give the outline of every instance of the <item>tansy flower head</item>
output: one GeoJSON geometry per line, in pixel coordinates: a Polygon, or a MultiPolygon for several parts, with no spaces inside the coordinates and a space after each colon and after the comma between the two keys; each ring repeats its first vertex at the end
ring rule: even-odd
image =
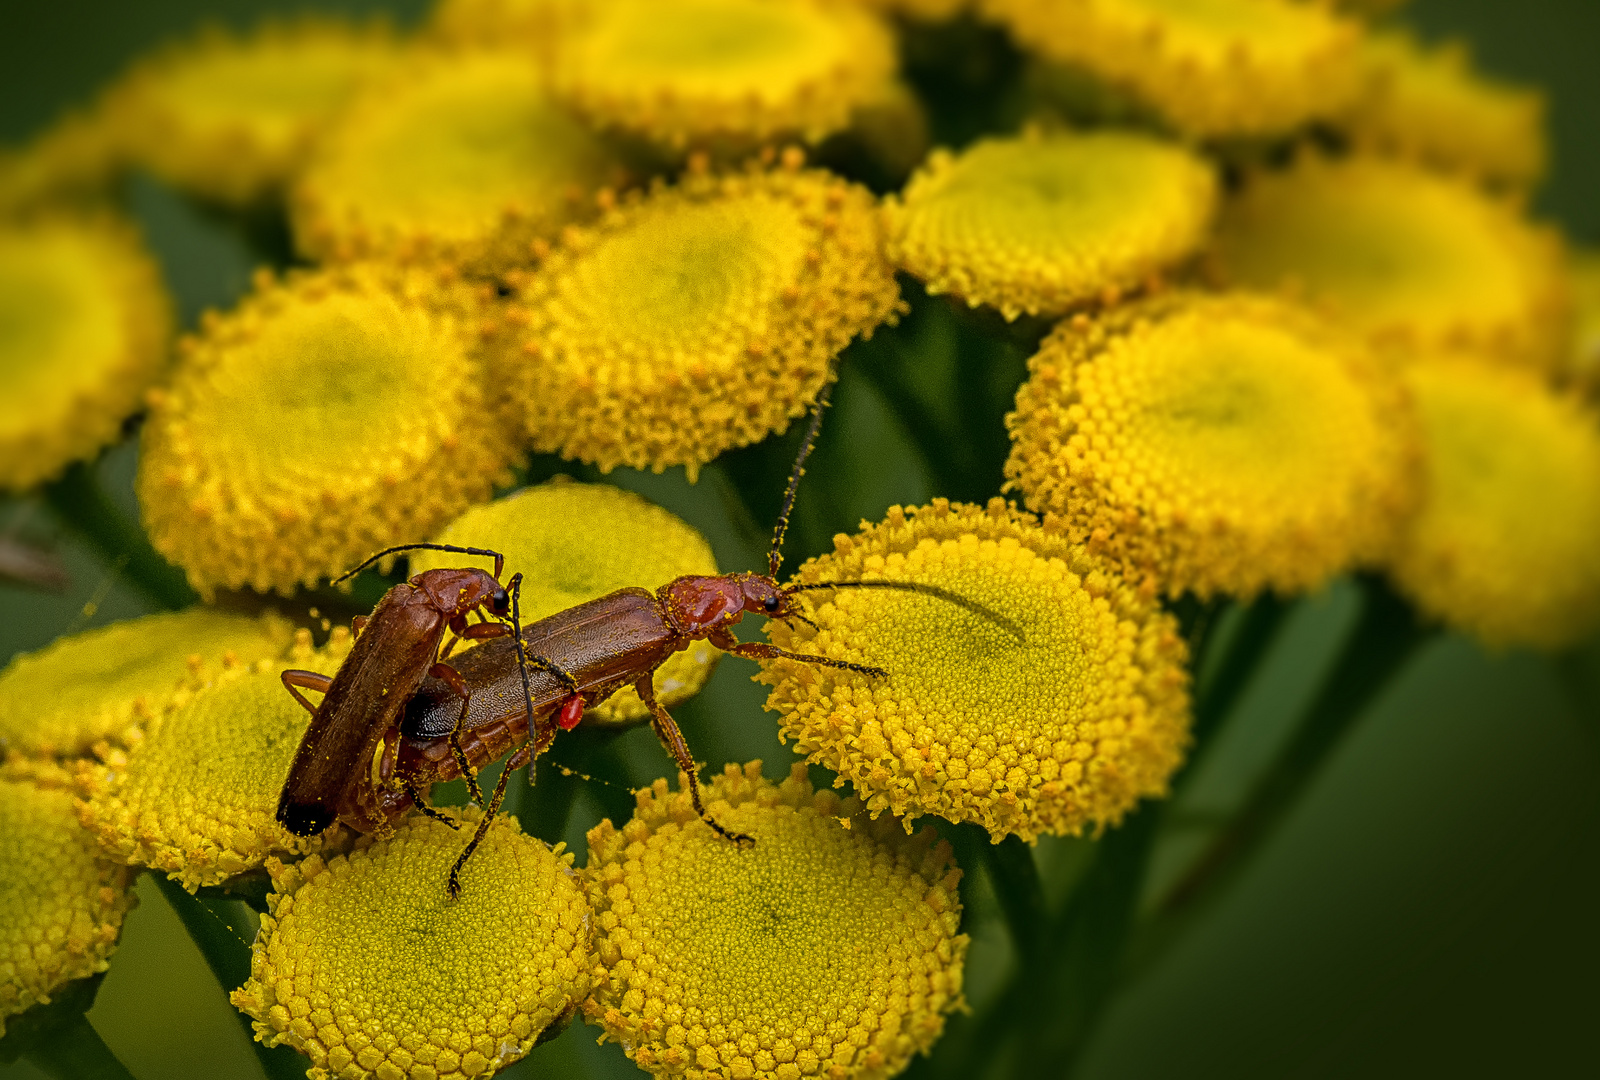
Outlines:
{"type": "Polygon", "coordinates": [[[1250,295],[1175,294],[1060,325],[1030,361],[1031,377],[1017,393],[1017,410],[1008,420],[1014,444],[1005,474],[1036,512],[1054,513],[1073,540],[1113,557],[1133,580],[1149,580],[1166,595],[1223,593],[1248,596],[1266,587],[1287,594],[1311,589],[1350,565],[1379,555],[1414,498],[1415,435],[1400,387],[1360,344],[1290,304],[1250,295]]]}
{"type": "Polygon", "coordinates": [[[700,821],[685,793],[669,794],[664,779],[640,793],[635,816],[619,830],[606,820],[589,832],[589,865],[583,870],[596,916],[602,977],[584,1010],[640,1067],[656,1076],[790,1080],[818,1074],[836,1080],[893,1077],[940,1036],[946,1013],[959,1006],[967,937],[957,933],[961,911],[951,850],[928,830],[909,838],[893,822],[842,824],[860,805],[811,788],[802,764],[779,786],[764,780],[758,763],[729,767],[705,789],[705,802],[726,826],[755,838],[752,846],[733,845],[700,821]]]}
{"type": "Polygon", "coordinates": [[[57,475],[69,462],[87,457],[119,436],[121,421],[134,411],[145,388],[158,377],[166,353],[171,324],[170,304],[158,270],[131,228],[107,218],[73,219],[56,217],[0,225],[0,489],[21,490],[57,475]]]}
{"type": "Polygon", "coordinates": [[[1041,833],[1067,834],[1118,822],[1141,797],[1161,795],[1189,737],[1186,652],[1174,619],[1078,547],[996,498],[986,508],[937,501],[921,509],[892,508],[884,523],[835,539],[835,552],[806,562],[796,577],[805,584],[867,580],[921,583],[946,595],[883,589],[817,591],[812,626],[768,623],[769,638],[783,648],[884,668],[886,679],[781,660],[765,662],[759,679],[774,686],[766,706],[782,714],[781,732],[796,739],[797,750],[851,781],[873,815],[885,810],[909,819],[926,813],[982,825],[996,842],[1011,833],[1031,842],[1041,833]]]}
{"type": "MultiPolygon", "coordinates": [[[[718,571],[709,545],[697,531],[674,515],[636,495],[607,485],[579,484],[561,478],[469,510],[434,539],[439,543],[490,548],[505,554],[507,571],[523,573],[520,608],[524,625],[628,586],[653,590],[682,575],[715,575],[718,571]]],[[[702,640],[675,654],[654,674],[658,699],[668,708],[696,694],[709,676],[721,652],[702,640]]],[[[587,712],[586,722],[629,723],[647,718],[650,712],[629,686],[587,712]]],[[[411,556],[412,571],[460,565],[460,556],[424,551],[411,556]]]]}
{"type": "Polygon", "coordinates": [[[531,280],[510,318],[524,325],[517,383],[535,449],[595,463],[605,472],[619,464],[656,470],[684,463],[692,481],[700,465],[727,449],[757,441],[801,414],[828,378],[833,359],[856,334],[866,335],[897,312],[898,289],[882,252],[876,207],[867,191],[819,171],[799,171],[794,152],[778,170],[718,176],[691,174],[680,186],[625,200],[594,229],[570,230],[566,242],[531,280]]]}
{"type": "MultiPolygon", "coordinates": [[[[251,978],[230,999],[253,1020],[257,1038],[268,1045],[287,1044],[312,1060],[311,1076],[441,1080],[486,1076],[525,1056],[542,1033],[570,1017],[589,988],[592,964],[590,912],[569,855],[522,834],[514,819],[498,818],[463,872],[460,898],[448,897],[445,882],[462,844],[461,836],[437,821],[414,815],[385,840],[360,839],[351,853],[327,861],[315,855],[292,867],[268,863],[275,887],[252,952],[251,978]]],[[[480,818],[476,809],[462,814],[469,830],[480,818]]]]}
{"type": "Polygon", "coordinates": [[[896,60],[893,34],[873,15],[857,6],[825,0],[610,0],[559,50],[554,81],[558,92],[597,123],[617,126],[674,147],[717,140],[756,142],[791,133],[812,142],[848,125],[851,109],[868,98],[895,72],[896,60]]]}
{"type": "Polygon", "coordinates": [[[1556,648],[1576,642],[1600,620],[1600,418],[1549,391],[1531,374],[1460,357],[1428,357],[1404,373],[1415,394],[1425,436],[1427,487],[1422,507],[1406,529],[1392,568],[1397,585],[1424,611],[1491,644],[1556,648]]]}
{"type": "Polygon", "coordinates": [[[523,259],[530,239],[553,231],[580,207],[591,205],[593,192],[618,178],[618,162],[595,134],[543,94],[538,67],[521,51],[421,54],[372,85],[334,124],[293,191],[292,216],[297,245],[311,257],[345,259],[374,252],[410,256],[445,253],[460,259],[512,253],[523,259]]]}
{"type": "Polygon", "coordinates": [[[1543,126],[1544,106],[1542,94],[1488,80],[1473,71],[1465,46],[1457,42],[1427,50],[1401,30],[1372,34],[1362,45],[1363,90],[1337,122],[1357,146],[1413,158],[1426,164],[1516,186],[1532,185],[1543,171],[1546,154],[1543,126]]]}
{"type": "Polygon", "coordinates": [[[1355,89],[1351,60],[1360,26],[1321,5],[1282,0],[1066,0],[984,0],[990,13],[1005,23],[1020,44],[1053,60],[1070,62],[1130,90],[1158,109],[1177,129],[1193,135],[1262,135],[1286,131],[1339,108],[1355,89]]]}
{"type": "Polygon", "coordinates": [[[133,904],[127,869],[104,860],[92,836],[78,825],[71,793],[65,790],[0,779],[0,1036],[4,1035],[7,1018],[50,1000],[50,995],[64,984],[106,970],[124,915],[133,904]]]}
{"type": "Polygon", "coordinates": [[[175,186],[229,204],[249,204],[278,193],[304,160],[315,135],[361,82],[392,64],[396,51],[390,34],[377,23],[360,28],[328,19],[302,19],[265,25],[243,38],[212,27],[194,39],[170,47],[137,64],[107,98],[108,121],[119,134],[129,156],[175,186]]]}
{"type": "Polygon", "coordinates": [[[458,292],[423,273],[359,264],[262,283],[233,313],[209,319],[198,337],[185,340],[171,385],[155,397],[143,438],[137,489],[154,546],[187,570],[190,582],[205,595],[219,587],[285,590],[341,573],[377,549],[429,535],[472,502],[485,499],[515,454],[513,438],[492,411],[470,328],[451,309],[458,292]]]}
{"type": "MultiPolygon", "coordinates": [[[[280,665],[263,662],[248,668],[234,666],[178,695],[164,711],[150,719],[130,750],[110,752],[101,767],[84,766],[79,777],[87,799],[80,807],[81,822],[97,836],[106,853],[120,861],[162,870],[192,892],[261,865],[269,854],[316,850],[325,837],[301,838],[287,832],[275,821],[279,795],[310,717],[279,682],[280,665]]],[[[302,645],[303,665],[334,672],[349,649],[349,633],[340,627],[325,650],[310,652],[308,635],[302,645]]]]}
{"type": "Polygon", "coordinates": [[[505,48],[509,45],[537,57],[542,64],[547,64],[558,51],[566,36],[585,22],[598,6],[590,0],[437,0],[422,31],[428,37],[449,46],[505,48]]]}
{"type": "Polygon", "coordinates": [[[1376,340],[1408,349],[1469,346],[1537,363],[1549,363],[1557,351],[1566,303],[1556,236],[1535,228],[1464,181],[1436,175],[1406,164],[1361,158],[1338,161],[1307,155],[1285,172],[1256,174],[1239,198],[1223,207],[1215,247],[1217,273],[1230,285],[1288,289],[1376,340]]]}
{"type": "Polygon", "coordinates": [[[1020,314],[1058,314],[1075,304],[1140,285],[1159,269],[1191,254],[1202,242],[1214,208],[1217,183],[1208,165],[1180,147],[1133,133],[1052,134],[1030,132],[1019,138],[982,139],[957,156],[938,150],[907,186],[901,199],[891,198],[885,205],[889,258],[927,283],[930,293],[950,292],[972,304],[989,303],[1010,319],[1020,314]]]}
{"type": "Polygon", "coordinates": [[[0,674],[0,747],[12,753],[38,757],[85,757],[101,740],[121,741],[127,730],[160,713],[186,685],[211,676],[226,664],[249,664],[284,654],[293,633],[287,621],[271,616],[249,618],[196,607],[182,612],[145,616],[63,638],[36,652],[17,657],[0,674]]]}

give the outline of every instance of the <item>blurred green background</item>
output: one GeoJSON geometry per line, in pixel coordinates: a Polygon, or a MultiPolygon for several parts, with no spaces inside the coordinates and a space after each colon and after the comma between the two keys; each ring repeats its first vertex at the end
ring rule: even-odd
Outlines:
{"type": "MultiPolygon", "coordinates": [[[[1089,1051],[1082,1074],[1096,1078],[1594,1075],[1597,1057],[1591,1034],[1600,994],[1600,645],[1565,658],[1489,655],[1453,637],[1434,643],[1375,705],[1253,867],[1178,947],[1122,990],[1089,1051]]],[[[1416,0],[1408,19],[1429,34],[1466,36],[1487,71],[1544,87],[1549,95],[1555,166],[1535,205],[1579,242],[1600,243],[1600,4],[1592,0],[1416,0]]],[[[229,1005],[160,893],[146,880],[90,1020],[141,1080],[259,1076],[229,1005]]],[[[259,0],[62,0],[54,5],[9,3],[0,19],[0,142],[17,143],[111,77],[134,55],[208,18],[247,26],[263,13],[307,7],[259,0]]],[[[1228,810],[1295,720],[1353,614],[1350,591],[1336,586],[1301,608],[1215,750],[1180,791],[1177,819],[1198,822],[1228,810]]],[[[792,541],[791,556],[818,552],[831,522],[880,517],[884,506],[939,494],[893,416],[863,380],[845,377],[808,496],[827,511],[792,541]]],[[[145,611],[144,603],[34,502],[0,502],[0,528],[58,540],[74,582],[64,597],[0,587],[0,659],[73,631],[145,611]]],[[[226,305],[246,287],[254,256],[232,230],[151,183],[134,182],[129,198],[165,263],[186,325],[207,305],[226,305]]],[[[764,755],[774,776],[788,759],[757,709],[763,692],[746,680],[753,667],[727,660],[704,697],[685,711],[684,726],[698,753],[714,763],[764,755]],[[716,725],[707,718],[735,711],[749,719],[743,726],[716,725]]],[[[707,531],[724,568],[755,567],[766,525],[728,511],[719,470],[689,489],[678,471],[659,477],[620,473],[614,478],[669,506],[707,531]]],[[[581,1025],[516,1070],[516,1076],[643,1075],[581,1025]]],[[[132,452],[123,446],[99,465],[108,488],[131,505],[132,452]]],[[[416,18],[422,3],[317,4],[317,8],[416,18]]],[[[1005,961],[1004,931],[996,921],[974,923],[990,968],[1005,961]]],[[[622,745],[642,770],[666,765],[647,733],[622,745]]],[[[1179,866],[1187,852],[1180,827],[1158,849],[1156,873],[1179,866]]],[[[582,790],[574,824],[588,824],[615,792],[582,790]]],[[[1045,842],[1041,862],[1069,855],[1070,842],[1045,842]]],[[[0,1068],[7,1080],[41,1075],[21,1064],[0,1068]]],[[[974,993],[996,972],[973,966],[974,993]]]]}

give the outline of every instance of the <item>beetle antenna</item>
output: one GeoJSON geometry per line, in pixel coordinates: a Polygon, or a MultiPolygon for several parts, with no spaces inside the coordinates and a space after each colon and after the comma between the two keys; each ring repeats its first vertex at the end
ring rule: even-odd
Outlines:
{"type": "Polygon", "coordinates": [[[1019,644],[1025,642],[1025,636],[1021,627],[1017,622],[977,602],[936,585],[914,582],[873,580],[868,581],[812,583],[787,586],[781,590],[784,595],[808,591],[859,588],[912,592],[934,597],[953,604],[996,624],[1017,640],[1019,644]]]}
{"type": "Polygon", "coordinates": [[[781,507],[769,556],[769,576],[776,579],[782,560],[782,548],[797,490],[798,483],[804,471],[804,464],[812,450],[819,431],[824,410],[828,404],[833,383],[831,379],[823,386],[814,402],[809,427],[803,439],[789,479],[781,507]]]}
{"type": "MultiPolygon", "coordinates": [[[[518,666],[524,690],[530,725],[532,725],[535,712],[532,700],[531,686],[528,674],[528,660],[522,636],[520,621],[520,588],[523,578],[522,572],[517,572],[509,582],[511,597],[511,622],[516,653],[519,661],[518,666]]],[[[532,782],[534,765],[530,760],[529,769],[529,781],[532,782]]]]}
{"type": "Polygon", "coordinates": [[[504,555],[494,550],[433,543],[414,543],[390,547],[376,553],[352,569],[332,580],[331,584],[337,585],[349,579],[376,562],[390,555],[413,550],[432,550],[453,553],[492,557],[495,561],[494,578],[498,580],[503,569],[504,555]]]}

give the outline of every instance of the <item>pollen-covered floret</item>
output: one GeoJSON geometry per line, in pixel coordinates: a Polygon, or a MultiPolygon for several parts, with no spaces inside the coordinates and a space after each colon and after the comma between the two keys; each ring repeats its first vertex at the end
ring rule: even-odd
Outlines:
{"type": "Polygon", "coordinates": [[[244,37],[211,27],[192,40],[178,43],[137,63],[107,96],[107,118],[129,158],[178,187],[224,203],[244,206],[278,194],[304,161],[316,137],[358,86],[393,63],[398,52],[391,33],[380,24],[357,26],[325,18],[304,18],[267,24],[244,37]]]}
{"type": "Polygon", "coordinates": [[[619,830],[606,820],[589,833],[589,862],[583,873],[596,916],[600,979],[584,1010],[643,1069],[658,1077],[795,1080],[803,1076],[872,1080],[893,1076],[941,1035],[946,1014],[960,1006],[967,937],[958,933],[961,909],[951,849],[928,829],[910,838],[893,821],[867,822],[857,801],[813,790],[800,764],[777,786],[761,778],[759,761],[742,768],[731,765],[704,790],[707,808],[724,826],[753,837],[754,845],[733,844],[700,821],[686,792],[668,793],[666,780],[640,792],[635,816],[619,830]]]}
{"type": "Polygon", "coordinates": [[[1414,504],[1416,434],[1397,380],[1358,342],[1290,304],[1254,295],[1175,293],[1094,318],[1080,317],[1059,325],[1030,362],[1031,377],[1017,393],[1017,410],[1008,420],[1014,445],[1005,474],[1036,512],[1052,514],[1070,538],[1114,559],[1128,576],[1173,597],[1185,592],[1249,596],[1266,587],[1285,594],[1307,591],[1358,562],[1370,562],[1387,549],[1400,517],[1414,504]]]}
{"type": "Polygon", "coordinates": [[[613,0],[601,6],[560,48],[555,63],[554,90],[594,122],[634,132],[673,147],[719,141],[749,144],[791,134],[812,143],[848,125],[852,109],[870,97],[896,70],[894,37],[876,16],[858,6],[826,0],[613,0]]]}
{"type": "Polygon", "coordinates": [[[618,159],[599,137],[543,93],[541,73],[526,54],[515,50],[421,54],[373,83],[334,123],[292,191],[291,214],[297,247],[315,259],[346,259],[366,255],[412,258],[444,256],[460,260],[525,260],[529,243],[592,205],[595,191],[620,179],[618,159]]]}
{"type": "Polygon", "coordinates": [[[922,583],[946,595],[882,589],[818,591],[810,617],[817,626],[767,624],[770,640],[784,648],[884,668],[888,677],[869,676],[783,660],[765,661],[759,679],[774,686],[767,703],[799,751],[853,783],[869,810],[910,818],[925,814],[978,823],[997,841],[1008,835],[1072,834],[1118,822],[1142,798],[1162,795],[1188,741],[1187,651],[1172,617],[1079,547],[996,498],[986,508],[937,501],[921,509],[892,508],[884,522],[836,539],[834,552],[806,562],[797,576],[800,583],[876,580],[922,583]]]}
{"type": "Polygon", "coordinates": [[[1420,510],[1406,529],[1391,568],[1396,584],[1427,614],[1494,645],[1558,648],[1577,642],[1600,621],[1600,416],[1549,390],[1532,374],[1461,356],[1429,356],[1416,362],[1404,373],[1415,394],[1425,436],[1426,494],[1420,510]]]}
{"type": "MultiPolygon", "coordinates": [[[[520,608],[523,625],[629,586],[654,590],[682,575],[715,575],[718,571],[708,542],[680,518],[634,494],[608,485],[576,483],[559,478],[471,509],[434,539],[440,543],[491,548],[505,554],[507,573],[523,573],[520,608]]],[[[658,700],[669,708],[701,690],[721,653],[707,642],[698,641],[669,658],[653,676],[658,700]]],[[[585,722],[624,724],[648,718],[649,711],[631,687],[625,687],[587,712],[585,722]]],[[[425,551],[412,555],[412,572],[460,565],[461,556],[425,551]]]]}
{"type": "Polygon", "coordinates": [[[4,1035],[7,1018],[50,1000],[50,995],[68,982],[106,970],[124,915],[133,903],[128,869],[105,860],[90,834],[79,827],[70,791],[0,778],[0,1036],[4,1035]]]}
{"type": "Polygon", "coordinates": [[[932,293],[950,292],[972,304],[989,303],[1010,319],[1022,314],[1059,314],[1074,305],[1141,286],[1159,270],[1192,254],[1205,238],[1216,200],[1216,181],[1210,166],[1181,147],[1134,133],[1044,134],[1032,130],[1019,137],[980,140],[957,156],[941,150],[913,178],[899,199],[891,197],[885,205],[889,258],[924,281],[932,293]]]}
{"type": "Polygon", "coordinates": [[[867,191],[821,171],[801,171],[797,151],[779,169],[719,175],[692,173],[680,185],[625,200],[594,229],[573,229],[530,281],[506,320],[513,325],[513,386],[525,411],[534,449],[594,463],[606,472],[619,464],[656,470],[683,463],[693,480],[699,466],[723,451],[759,440],[802,414],[828,377],[833,360],[850,341],[896,315],[899,299],[892,268],[884,257],[876,205],[867,191]]]}
{"type": "Polygon", "coordinates": [[[271,615],[252,618],[196,607],[180,612],[145,616],[62,638],[38,651],[16,657],[0,674],[0,750],[33,757],[73,758],[87,756],[102,740],[124,746],[130,730],[164,711],[177,695],[196,681],[209,679],[225,666],[246,665],[283,655],[289,646],[293,630],[286,621],[271,615]]]}
{"type": "MultiPolygon", "coordinates": [[[[162,712],[147,721],[129,749],[109,752],[99,765],[83,765],[78,781],[85,794],[79,815],[111,858],[164,871],[192,892],[261,865],[269,855],[319,850],[327,835],[305,839],[288,833],[275,821],[279,796],[310,717],[279,682],[280,664],[260,663],[250,667],[233,666],[180,692],[162,712]]],[[[349,648],[349,633],[340,626],[324,650],[310,652],[308,635],[302,634],[300,666],[335,672],[349,648]]]]}
{"type": "Polygon", "coordinates": [[[1336,111],[1355,91],[1354,53],[1361,27],[1324,5],[1282,0],[1209,0],[1205,3],[1176,3],[1171,0],[983,0],[989,13],[1003,22],[1022,46],[1054,60],[1076,64],[1101,78],[1130,90],[1156,108],[1176,129],[1197,136],[1278,134],[1336,111]]]}
{"type": "MultiPolygon", "coordinates": [[[[294,866],[268,863],[275,886],[252,951],[251,978],[230,996],[234,1005],[253,1019],[257,1038],[269,1045],[289,1045],[312,1060],[308,1076],[386,1080],[459,1080],[490,1075],[525,1056],[541,1034],[568,1021],[589,989],[593,963],[590,910],[568,854],[522,834],[514,819],[498,818],[461,874],[462,894],[453,900],[445,888],[450,867],[462,850],[462,836],[436,821],[414,815],[386,839],[361,838],[351,853],[327,860],[315,855],[294,866]]],[[[470,829],[480,818],[476,809],[462,815],[470,829]]]]}
{"type": "Polygon", "coordinates": [[[516,456],[515,437],[493,410],[465,292],[418,270],[357,264],[263,282],[234,312],[204,320],[200,335],[184,340],[173,382],[152,399],[136,484],[146,525],[156,548],[186,570],[190,581],[205,596],[220,588],[288,589],[340,574],[380,548],[425,537],[509,478],[507,466],[516,456]]]}
{"type": "Polygon", "coordinates": [[[160,376],[171,329],[171,306],[157,267],[130,226],[106,217],[47,217],[25,222],[0,224],[0,490],[22,490],[56,476],[72,461],[88,457],[120,435],[122,421],[137,408],[142,392],[160,376]]]}
{"type": "Polygon", "coordinates": [[[1558,237],[1523,220],[1511,206],[1488,197],[1466,180],[1438,175],[1404,163],[1358,157],[1338,161],[1308,154],[1287,171],[1256,174],[1220,214],[1215,247],[1215,272],[1224,283],[1251,288],[1280,289],[1305,300],[1381,344],[1406,351],[1464,347],[1538,365],[1552,365],[1564,339],[1567,300],[1558,237]]]}

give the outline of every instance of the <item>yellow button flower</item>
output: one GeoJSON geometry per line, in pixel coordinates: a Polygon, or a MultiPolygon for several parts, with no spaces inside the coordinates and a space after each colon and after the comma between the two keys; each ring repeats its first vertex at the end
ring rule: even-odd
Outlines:
{"type": "Polygon", "coordinates": [[[1426,49],[1402,30],[1374,34],[1362,44],[1363,90],[1337,123],[1358,146],[1413,158],[1425,164],[1523,188],[1538,180],[1545,167],[1544,102],[1541,93],[1486,79],[1474,71],[1464,45],[1457,43],[1426,49]]]}
{"type": "Polygon", "coordinates": [[[1055,514],[1072,538],[1112,557],[1133,580],[1147,580],[1165,595],[1222,593],[1248,597],[1267,587],[1286,594],[1310,590],[1351,565],[1376,558],[1392,540],[1398,519],[1414,504],[1416,437],[1402,391],[1362,345],[1292,306],[1262,296],[1178,294],[1060,325],[1030,361],[1031,378],[1018,392],[1006,475],[1035,511],[1055,514]]]}
{"type": "Polygon", "coordinates": [[[856,6],[822,0],[608,0],[558,52],[555,77],[556,91],[598,124],[617,126],[674,147],[720,140],[749,144],[792,133],[812,142],[848,125],[852,108],[869,98],[895,71],[896,57],[892,34],[874,15],[856,6]]]}
{"type": "Polygon", "coordinates": [[[491,405],[486,376],[475,354],[476,334],[451,307],[471,311],[469,300],[424,273],[360,264],[259,282],[258,290],[227,315],[204,320],[201,334],[184,342],[173,382],[155,399],[143,438],[137,489],[153,545],[184,569],[203,596],[219,587],[287,590],[341,573],[381,547],[425,537],[507,479],[506,466],[516,455],[516,443],[491,405]]]}
{"type": "MultiPolygon", "coordinates": [[[[191,892],[260,866],[269,855],[320,849],[326,837],[299,838],[282,829],[275,820],[279,796],[310,717],[279,682],[283,663],[262,663],[247,668],[234,665],[177,696],[165,711],[151,718],[129,751],[108,753],[103,767],[84,767],[79,776],[86,798],[80,817],[112,858],[164,871],[191,892]]],[[[295,666],[334,672],[349,649],[350,635],[340,626],[326,649],[311,654],[306,636],[295,666]]]]}
{"type": "Polygon", "coordinates": [[[133,160],[178,187],[227,204],[245,205],[276,195],[304,161],[315,137],[360,83],[393,63],[397,52],[391,36],[379,23],[361,27],[326,19],[304,18],[289,22],[267,23],[245,37],[210,28],[193,40],[176,44],[138,63],[108,95],[108,119],[133,160]]]}
{"type": "Polygon", "coordinates": [[[1153,105],[1179,130],[1197,136],[1260,135],[1283,132],[1337,110],[1355,91],[1353,56],[1360,26],[1323,5],[1281,0],[994,0],[984,0],[988,12],[1006,25],[1021,45],[1051,59],[1073,63],[1106,80],[1121,85],[1153,105]]]}
{"type": "MultiPolygon", "coordinates": [[[[507,573],[522,572],[521,615],[525,624],[626,587],[654,589],[681,575],[713,575],[719,572],[706,539],[680,518],[634,494],[606,485],[581,484],[559,479],[471,509],[434,539],[437,543],[491,548],[505,554],[507,573]]],[[[668,708],[690,698],[703,687],[721,652],[700,640],[672,656],[654,675],[657,697],[668,708]]],[[[629,686],[586,713],[585,722],[624,724],[646,719],[650,712],[629,686]]],[[[411,557],[412,572],[462,565],[460,556],[423,551],[411,557]]]]}
{"type": "Polygon", "coordinates": [[[1392,568],[1397,585],[1425,612],[1494,645],[1557,648],[1577,642],[1600,621],[1600,417],[1549,391],[1533,375],[1461,357],[1428,357],[1409,368],[1405,376],[1415,392],[1426,438],[1427,489],[1422,507],[1406,531],[1392,568]]]}
{"type": "Polygon", "coordinates": [[[509,45],[527,51],[546,64],[556,55],[566,36],[579,26],[600,7],[589,0],[439,0],[432,7],[423,29],[425,37],[449,46],[505,48],[509,45]]]}
{"type": "Polygon", "coordinates": [[[1073,305],[1141,285],[1160,269],[1192,254],[1205,238],[1215,204],[1216,182],[1209,165],[1181,147],[1137,134],[1117,132],[1043,135],[1033,130],[1018,138],[980,140],[957,157],[939,150],[907,186],[902,197],[886,201],[889,258],[927,283],[930,293],[950,292],[971,304],[990,303],[1011,320],[1021,314],[1059,314],[1073,305]]]}
{"type": "MultiPolygon", "coordinates": [[[[513,818],[498,819],[465,869],[460,899],[449,898],[444,882],[461,848],[461,835],[438,822],[414,815],[387,840],[360,839],[349,856],[308,858],[295,867],[269,862],[275,888],[252,951],[252,977],[230,999],[253,1020],[258,1039],[269,1045],[287,1044],[312,1060],[308,1075],[386,1080],[458,1080],[489,1075],[524,1057],[545,1030],[565,1023],[589,989],[592,965],[590,911],[568,855],[523,835],[513,818]]],[[[480,818],[470,809],[462,815],[469,829],[480,818]]]]}
{"type": "Polygon", "coordinates": [[[54,477],[72,461],[86,458],[119,436],[122,421],[137,408],[141,394],[160,374],[171,328],[171,307],[158,270],[131,228],[106,217],[78,220],[56,217],[22,223],[0,224],[0,490],[22,490],[54,477]]]}
{"type": "Polygon", "coordinates": [[[1377,341],[1407,349],[1471,347],[1543,365],[1553,361],[1562,340],[1566,299],[1556,236],[1531,225],[1466,182],[1398,163],[1362,158],[1335,161],[1307,155],[1285,172],[1256,174],[1240,197],[1224,207],[1218,226],[1215,268],[1224,282],[1252,288],[1285,289],[1313,303],[1377,341]]]}
{"type": "Polygon", "coordinates": [[[424,53],[372,85],[333,125],[292,193],[292,222],[298,248],[315,259],[344,259],[378,253],[404,257],[444,254],[458,258],[526,258],[529,241],[552,232],[578,209],[592,205],[594,191],[618,179],[618,160],[596,135],[543,94],[539,70],[523,52],[424,53]]]}
{"type": "Polygon", "coordinates": [[[760,440],[802,414],[828,377],[834,358],[847,344],[895,315],[899,302],[892,269],[884,257],[875,204],[867,191],[822,172],[798,170],[798,153],[790,153],[782,169],[719,176],[692,174],[681,185],[626,200],[595,229],[574,229],[528,284],[508,320],[523,324],[515,381],[535,449],[595,463],[605,472],[618,465],[655,469],[684,463],[692,481],[700,465],[727,449],[760,440]]]}
{"type": "Polygon", "coordinates": [[[85,757],[102,739],[120,743],[129,729],[161,713],[185,687],[214,673],[224,662],[248,664],[283,655],[293,635],[289,623],[274,616],[251,618],[195,607],[182,612],[145,616],[63,638],[40,650],[16,657],[0,674],[0,750],[36,757],[85,757]]]}
{"type": "Polygon", "coordinates": [[[669,795],[665,779],[640,792],[635,816],[619,830],[606,820],[589,833],[589,865],[583,870],[596,916],[602,976],[584,1011],[642,1068],[655,1076],[792,1080],[811,1075],[837,1080],[892,1077],[941,1035],[946,1014],[960,1005],[967,937],[957,933],[961,910],[951,849],[928,829],[910,838],[892,821],[840,823],[860,810],[859,802],[812,790],[800,763],[780,786],[761,779],[759,761],[742,768],[731,765],[704,790],[707,806],[726,826],[755,838],[753,846],[730,843],[701,822],[683,791],[669,795]]]}
{"type": "Polygon", "coordinates": [[[1078,547],[996,498],[986,508],[937,501],[919,510],[891,509],[885,522],[836,539],[834,552],[806,562],[797,576],[802,583],[869,580],[916,582],[941,589],[975,607],[916,592],[869,589],[815,592],[814,627],[768,623],[769,638],[781,647],[887,669],[884,679],[782,660],[764,662],[760,680],[774,685],[766,707],[781,713],[781,733],[796,740],[797,750],[851,781],[874,815],[884,810],[909,819],[924,814],[978,823],[997,841],[1011,833],[1031,842],[1041,833],[1072,834],[1118,822],[1140,798],[1162,795],[1188,741],[1187,651],[1173,618],[1078,547]]]}
{"type": "Polygon", "coordinates": [[[78,825],[69,791],[0,779],[0,1036],[4,1035],[7,1018],[50,1000],[50,995],[64,984],[106,970],[124,915],[133,903],[127,869],[104,860],[92,836],[78,825]]]}

